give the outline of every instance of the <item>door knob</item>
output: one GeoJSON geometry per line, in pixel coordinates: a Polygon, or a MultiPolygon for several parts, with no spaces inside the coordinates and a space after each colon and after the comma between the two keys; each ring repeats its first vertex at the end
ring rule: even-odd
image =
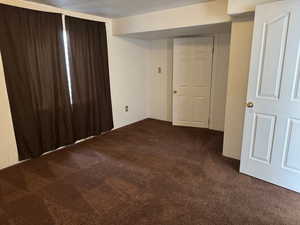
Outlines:
{"type": "Polygon", "coordinates": [[[177,91],[175,90],[172,92],[175,94],[177,94],[177,91]]]}
{"type": "Polygon", "coordinates": [[[252,102],[248,102],[247,105],[248,108],[253,108],[254,107],[254,103],[252,102]]]}

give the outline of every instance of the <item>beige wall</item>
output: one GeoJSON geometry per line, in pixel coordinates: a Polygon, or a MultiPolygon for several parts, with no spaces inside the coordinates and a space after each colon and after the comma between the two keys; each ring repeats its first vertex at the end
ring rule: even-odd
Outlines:
{"type": "Polygon", "coordinates": [[[219,34],[215,35],[214,48],[213,68],[212,79],[211,103],[210,126],[209,128],[213,130],[224,131],[225,117],[225,110],[227,89],[228,71],[229,61],[230,43],[230,39],[231,33],[226,33],[224,34],[219,34]]]}
{"type": "Polygon", "coordinates": [[[107,25],[108,38],[109,62],[110,70],[110,77],[112,101],[114,123],[115,129],[146,118],[146,91],[145,93],[146,85],[145,81],[148,71],[148,55],[149,43],[148,41],[112,36],[111,31],[111,23],[107,25]],[[125,113],[125,106],[129,106],[129,111],[125,113]]]}
{"type": "Polygon", "coordinates": [[[173,62],[173,41],[170,39],[166,39],[160,40],[149,41],[150,45],[149,52],[149,70],[148,75],[146,80],[147,86],[146,85],[147,101],[147,114],[149,118],[151,118],[168,121],[172,121],[172,84],[173,62]],[[161,73],[158,72],[158,67],[162,68],[161,69],[161,73]]]}
{"type": "Polygon", "coordinates": [[[277,0],[228,0],[228,14],[230,15],[234,15],[246,13],[251,12],[255,10],[256,5],[265,3],[275,1],[277,0]]]}
{"type": "MultiPolygon", "coordinates": [[[[69,15],[93,20],[106,22],[107,28],[109,56],[110,78],[112,97],[113,113],[115,128],[117,128],[146,118],[145,102],[146,102],[145,84],[146,75],[148,71],[147,65],[148,55],[148,49],[149,42],[145,41],[112,36],[111,23],[109,19],[68,11],[62,9],[29,2],[13,0],[0,0],[1,3],[44,11],[63,13],[69,15]],[[129,105],[129,112],[125,112],[125,106],[129,105]]],[[[0,168],[6,167],[17,163],[17,152],[9,105],[7,96],[3,70],[2,67],[2,63],[0,60],[0,146],[0,168]]]]}
{"type": "Polygon", "coordinates": [[[12,121],[9,104],[6,87],[3,68],[1,54],[0,56],[0,169],[9,166],[13,164],[17,161],[17,149],[14,132],[12,121]]]}
{"type": "Polygon", "coordinates": [[[231,19],[227,14],[227,0],[216,0],[197,4],[171,9],[158,11],[150,13],[134,16],[113,19],[113,34],[120,35],[126,35],[136,33],[153,31],[166,30],[171,29],[213,24],[222,23],[230,21],[231,19]]]}
{"type": "MultiPolygon", "coordinates": [[[[157,40],[151,41],[150,52],[150,57],[149,61],[151,66],[147,78],[147,107],[148,117],[168,121],[172,121],[172,82],[173,70],[172,72],[173,64],[172,60],[173,52],[173,41],[165,39],[166,40],[157,40]],[[158,67],[162,68],[161,73],[158,73],[158,67]]],[[[215,34],[215,51],[213,63],[212,84],[211,111],[211,118],[210,129],[224,131],[225,110],[226,94],[229,57],[230,34],[215,34]]]]}
{"type": "Polygon", "coordinates": [[[249,18],[244,19],[235,19],[232,24],[232,28],[231,45],[227,92],[226,112],[225,121],[225,127],[223,155],[231,158],[240,159],[242,140],[245,108],[248,82],[249,66],[251,54],[251,50],[253,27],[253,20],[249,18]]]}

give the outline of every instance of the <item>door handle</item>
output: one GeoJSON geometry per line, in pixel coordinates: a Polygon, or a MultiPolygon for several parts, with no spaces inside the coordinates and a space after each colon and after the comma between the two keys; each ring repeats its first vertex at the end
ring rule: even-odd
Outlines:
{"type": "Polygon", "coordinates": [[[175,94],[177,94],[177,91],[175,90],[172,92],[175,94]]]}
{"type": "Polygon", "coordinates": [[[254,107],[254,103],[252,102],[248,102],[247,105],[248,108],[253,108],[254,107]]]}

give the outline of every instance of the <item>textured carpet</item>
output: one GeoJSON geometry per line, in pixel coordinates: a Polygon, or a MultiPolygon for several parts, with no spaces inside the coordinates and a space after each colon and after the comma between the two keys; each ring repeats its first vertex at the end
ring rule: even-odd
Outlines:
{"type": "Polygon", "coordinates": [[[238,161],[224,158],[221,154],[222,146],[222,133],[193,128],[172,127],[170,123],[153,120],[146,120],[79,144],[12,167],[4,170],[0,171],[0,225],[150,225],[168,225],[235,224],[239,225],[246,224],[280,224],[284,225],[295,224],[300,224],[300,195],[284,189],[238,173],[238,161]]]}

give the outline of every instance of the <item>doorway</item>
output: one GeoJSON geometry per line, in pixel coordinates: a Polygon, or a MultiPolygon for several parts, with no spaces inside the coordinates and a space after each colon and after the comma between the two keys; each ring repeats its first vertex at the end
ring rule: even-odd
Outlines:
{"type": "Polygon", "coordinates": [[[193,37],[189,38],[184,38],[174,39],[173,77],[173,125],[178,126],[184,126],[204,128],[209,128],[210,113],[211,93],[212,72],[213,52],[213,37],[193,37]]]}
{"type": "MultiPolygon", "coordinates": [[[[150,51],[151,73],[148,74],[147,79],[147,107],[148,117],[161,120],[172,122],[174,121],[173,106],[174,108],[173,99],[174,95],[173,80],[173,68],[175,59],[174,58],[174,44],[177,40],[186,39],[184,38],[170,38],[150,41],[150,51]]],[[[210,61],[211,75],[207,81],[210,82],[210,99],[207,105],[205,114],[208,122],[202,126],[213,130],[224,131],[225,111],[227,87],[228,70],[230,46],[230,29],[225,32],[207,35],[195,36],[191,37],[206,40],[213,40],[213,45],[207,49],[213,49],[212,58],[210,61]]],[[[203,56],[198,56],[198,58],[203,56]]],[[[196,125],[190,124],[192,126],[196,125]]]]}

